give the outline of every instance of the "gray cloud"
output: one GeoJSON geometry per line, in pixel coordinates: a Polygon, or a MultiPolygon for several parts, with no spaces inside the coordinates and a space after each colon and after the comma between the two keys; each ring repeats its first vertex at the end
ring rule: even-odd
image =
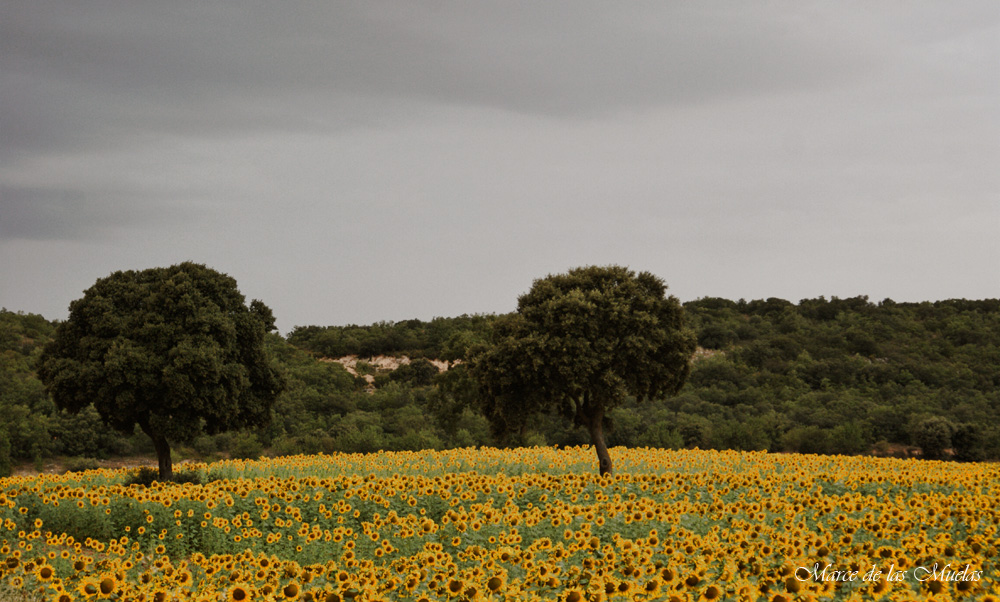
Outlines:
{"type": "Polygon", "coordinates": [[[57,316],[80,290],[110,271],[194,259],[234,274],[247,294],[272,303],[283,329],[302,323],[358,322],[509,309],[535,277],[586,263],[624,263],[662,275],[681,298],[868,294],[908,299],[999,295],[1000,170],[1000,6],[994,2],[827,3],[388,2],[284,3],[206,1],[178,6],[152,0],[75,2],[12,0],[0,6],[0,254],[0,304],[57,316]]]}
{"type": "Polygon", "coordinates": [[[42,148],[123,143],[149,130],[194,135],[273,130],[314,131],[385,125],[423,114],[423,104],[450,103],[561,117],[605,115],[619,111],[836,85],[840,81],[864,77],[893,78],[893,69],[924,69],[923,77],[990,86],[986,69],[997,59],[960,46],[948,49],[948,41],[973,32],[996,33],[997,9],[990,3],[954,5],[912,4],[904,17],[865,5],[790,4],[767,7],[726,3],[643,3],[624,6],[599,3],[483,3],[405,4],[378,1],[323,4],[296,4],[204,2],[180,8],[149,1],[70,3],[36,0],[9,3],[0,22],[0,96],[5,153],[42,148]],[[947,60],[937,74],[921,65],[914,51],[934,43],[959,56],[964,70],[947,60]]]}
{"type": "Polygon", "coordinates": [[[69,189],[35,188],[13,188],[0,185],[0,240],[98,240],[120,231],[135,228],[168,228],[191,221],[205,215],[204,209],[188,207],[165,200],[155,201],[155,195],[133,195],[126,197],[115,194],[100,194],[69,189]]]}
{"type": "Polygon", "coordinates": [[[547,3],[408,4],[373,2],[298,5],[208,2],[177,9],[154,2],[63,3],[35,0],[10,4],[0,24],[0,79],[7,147],[22,141],[29,148],[58,140],[68,144],[102,134],[100,142],[152,128],[193,134],[242,128],[311,130],[363,126],[401,119],[390,103],[405,100],[482,106],[561,117],[614,112],[619,110],[828,84],[831,77],[869,68],[878,54],[868,51],[871,42],[825,23],[822,11],[796,8],[771,11],[749,6],[650,3],[624,6],[547,3]],[[370,105],[373,97],[390,101],[384,112],[370,105]]]}

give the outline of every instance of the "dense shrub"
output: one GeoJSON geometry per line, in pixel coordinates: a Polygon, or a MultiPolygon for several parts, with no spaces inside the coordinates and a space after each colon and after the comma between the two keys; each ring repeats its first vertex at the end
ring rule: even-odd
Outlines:
{"type": "Polygon", "coordinates": [[[10,441],[5,427],[0,426],[0,478],[8,476],[12,474],[13,466],[12,467],[11,448],[10,441]]]}
{"type": "Polygon", "coordinates": [[[784,451],[796,453],[815,454],[822,454],[829,453],[830,448],[829,435],[827,429],[814,425],[794,427],[782,436],[781,446],[784,451]]]}
{"type": "Polygon", "coordinates": [[[922,456],[926,459],[941,459],[944,455],[945,450],[951,446],[951,439],[955,429],[955,425],[945,418],[938,416],[934,416],[924,420],[917,425],[914,434],[914,441],[921,448],[922,456]]]}
{"type": "Polygon", "coordinates": [[[955,459],[959,461],[974,462],[986,459],[986,439],[984,431],[979,425],[966,423],[956,427],[952,436],[952,443],[955,459]]]}
{"type": "Polygon", "coordinates": [[[261,455],[263,451],[263,446],[256,434],[252,433],[239,433],[229,448],[230,457],[237,459],[258,459],[261,455]]]}

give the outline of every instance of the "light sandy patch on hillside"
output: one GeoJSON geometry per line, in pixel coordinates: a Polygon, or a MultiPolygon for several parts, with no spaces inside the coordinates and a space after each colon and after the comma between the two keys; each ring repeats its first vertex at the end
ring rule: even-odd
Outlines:
{"type": "MultiPolygon", "coordinates": [[[[358,362],[367,362],[379,372],[390,372],[412,361],[408,356],[392,356],[380,355],[368,358],[360,358],[356,355],[350,355],[338,358],[320,358],[319,361],[339,363],[353,376],[358,376],[357,367],[358,362]]],[[[460,361],[450,363],[444,360],[428,359],[440,372],[446,371],[453,365],[457,365],[460,361]]],[[[363,378],[370,384],[374,382],[374,376],[366,373],[363,378]]]]}

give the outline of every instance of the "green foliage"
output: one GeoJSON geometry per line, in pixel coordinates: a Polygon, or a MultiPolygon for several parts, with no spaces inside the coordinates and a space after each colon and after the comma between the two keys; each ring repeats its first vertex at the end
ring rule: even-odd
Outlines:
{"type": "Polygon", "coordinates": [[[643,401],[676,393],[687,379],[696,336],[684,328],[682,307],[675,297],[667,297],[664,281],[647,272],[636,273],[619,266],[590,266],[536,280],[529,292],[519,297],[517,313],[496,321],[490,344],[472,357],[472,370],[477,381],[484,413],[499,434],[523,434],[529,422],[541,414],[554,413],[570,419],[578,426],[588,428],[601,460],[601,473],[610,472],[610,460],[604,448],[603,423],[606,414],[632,396],[643,401]]]}
{"type": "Polygon", "coordinates": [[[921,448],[922,456],[926,459],[942,459],[945,449],[950,447],[952,435],[955,431],[955,425],[947,419],[939,416],[934,416],[924,420],[917,425],[914,434],[915,443],[921,448]]]}
{"type": "Polygon", "coordinates": [[[466,350],[476,342],[484,340],[494,316],[482,315],[465,315],[454,318],[437,317],[428,322],[415,319],[396,322],[380,322],[367,326],[352,325],[344,326],[297,326],[288,334],[288,341],[295,346],[309,351],[319,356],[333,358],[355,355],[362,357],[372,357],[378,355],[388,355],[437,358],[452,361],[465,358],[466,350]]]}
{"type": "MultiPolygon", "coordinates": [[[[888,453],[892,447],[916,445],[917,428],[926,417],[941,416],[957,425],[950,442],[956,461],[1000,458],[1000,327],[1000,301],[944,301],[933,303],[870,302],[865,298],[820,298],[791,303],[779,300],[743,301],[707,298],[684,303],[685,320],[701,341],[688,380],[676,395],[658,395],[650,403],[628,396],[608,413],[607,441],[633,446],[722,448],[730,446],[821,453],[888,453]]],[[[425,382],[391,372],[378,372],[379,391],[372,395],[339,364],[315,359],[316,349],[300,349],[273,332],[263,338],[270,365],[288,384],[273,404],[271,424],[250,429],[270,454],[414,448],[418,445],[447,448],[495,444],[490,423],[480,409],[481,392],[465,361],[425,382]]],[[[33,368],[57,325],[37,315],[0,311],[0,403],[11,465],[33,460],[40,466],[51,456],[107,457],[124,453],[153,454],[152,440],[137,430],[123,438],[105,427],[93,406],[74,414],[57,410],[33,368]]],[[[464,359],[488,342],[489,327],[479,330],[458,319],[435,318],[437,348],[426,344],[431,323],[408,321],[391,325],[419,344],[407,350],[413,358],[464,359]]],[[[586,444],[591,440],[588,429],[561,418],[559,410],[537,413],[524,430],[510,435],[508,443],[586,444]]],[[[225,431],[215,435],[199,434],[191,443],[194,453],[204,457],[230,452],[238,437],[225,431]]],[[[359,332],[386,334],[388,322],[360,328],[359,332]]],[[[481,317],[482,321],[502,324],[512,316],[481,317]]],[[[316,330],[343,331],[347,326],[316,330]]]]}
{"type": "MultiPolygon", "coordinates": [[[[478,398],[478,387],[471,375],[467,364],[459,364],[436,376],[436,386],[427,395],[427,409],[433,416],[438,425],[449,438],[460,429],[466,429],[470,436],[475,432],[488,430],[488,423],[477,408],[478,398]],[[476,417],[480,421],[473,425],[470,421],[475,422],[476,417]]],[[[467,446],[467,440],[463,438],[464,445],[457,446],[467,446]]],[[[477,439],[482,445],[487,441],[477,439]]]]}
{"type": "Polygon", "coordinates": [[[425,358],[419,358],[406,364],[400,366],[389,374],[389,379],[393,381],[409,383],[414,386],[427,386],[431,385],[434,379],[439,373],[438,368],[425,358]]]}
{"type": "Polygon", "coordinates": [[[743,420],[729,420],[721,421],[713,425],[713,447],[720,449],[750,450],[773,450],[775,446],[775,441],[769,428],[770,424],[766,417],[760,416],[753,416],[743,420]]]}
{"type": "Polygon", "coordinates": [[[952,443],[955,459],[960,461],[971,462],[981,461],[987,458],[987,451],[986,447],[987,441],[985,433],[983,428],[976,424],[971,424],[967,423],[956,426],[952,436],[952,443]]]}
{"type": "Polygon", "coordinates": [[[699,346],[709,349],[724,349],[732,345],[738,340],[738,336],[735,330],[730,328],[727,323],[712,322],[704,325],[698,333],[698,342],[699,346]]]}
{"type": "Polygon", "coordinates": [[[85,456],[106,459],[112,454],[119,455],[127,452],[127,440],[105,427],[96,409],[92,406],[88,406],[76,413],[62,412],[55,415],[48,428],[48,432],[58,447],[59,453],[71,456],[85,456]]]}
{"type": "Polygon", "coordinates": [[[11,475],[13,470],[11,454],[11,448],[9,436],[6,427],[0,424],[0,478],[6,477],[11,475]]]}
{"type": "Polygon", "coordinates": [[[263,446],[256,435],[252,433],[246,433],[236,437],[229,449],[230,456],[235,459],[258,459],[262,454],[263,450],[263,446]]]}
{"type": "Polygon", "coordinates": [[[124,434],[131,434],[137,424],[156,443],[162,477],[170,474],[168,441],[189,441],[202,432],[212,433],[267,423],[275,396],[283,389],[281,378],[270,365],[264,349],[264,334],[275,326],[271,311],[256,299],[247,307],[232,278],[199,264],[187,262],[166,268],[119,272],[98,280],[81,298],[71,303],[69,320],[59,325],[39,360],[38,374],[58,407],[76,413],[93,403],[103,422],[124,434]]]}
{"type": "Polygon", "coordinates": [[[195,451],[203,457],[210,457],[218,451],[218,445],[216,439],[210,436],[202,435],[193,439],[191,444],[195,451]]]}
{"type": "Polygon", "coordinates": [[[337,440],[338,451],[357,453],[370,453],[384,450],[388,447],[387,442],[387,438],[384,432],[374,425],[367,425],[358,430],[350,430],[343,433],[337,440]]]}
{"type": "MultiPolygon", "coordinates": [[[[664,406],[677,410],[674,419],[680,426],[695,417],[711,418],[711,446],[720,447],[738,443],[732,431],[748,418],[776,412],[778,437],[771,437],[774,449],[828,453],[868,453],[878,439],[890,444],[914,445],[920,420],[936,415],[956,422],[992,426],[1000,421],[1000,302],[955,300],[930,303],[871,303],[864,297],[845,299],[804,299],[797,305],[775,299],[733,302],[709,298],[684,304],[692,326],[701,336],[731,330],[737,337],[720,350],[698,356],[687,384],[677,397],[663,399],[664,406]]],[[[986,428],[981,436],[970,435],[970,447],[991,458],[993,431],[986,428]]],[[[653,424],[655,411],[644,412],[643,423],[653,424]]]]}

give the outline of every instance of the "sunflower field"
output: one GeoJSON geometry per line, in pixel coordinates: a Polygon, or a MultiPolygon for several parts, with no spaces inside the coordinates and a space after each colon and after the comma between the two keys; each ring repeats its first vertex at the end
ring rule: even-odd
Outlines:
{"type": "Polygon", "coordinates": [[[1000,600],[1000,467],[996,464],[696,450],[612,449],[618,475],[600,478],[590,447],[516,449],[470,448],[456,450],[301,456],[182,465],[206,484],[124,485],[134,468],[0,479],[0,590],[24,592],[27,600],[194,600],[423,601],[532,600],[576,602],[587,600],[739,601],[844,600],[1000,600]]]}

